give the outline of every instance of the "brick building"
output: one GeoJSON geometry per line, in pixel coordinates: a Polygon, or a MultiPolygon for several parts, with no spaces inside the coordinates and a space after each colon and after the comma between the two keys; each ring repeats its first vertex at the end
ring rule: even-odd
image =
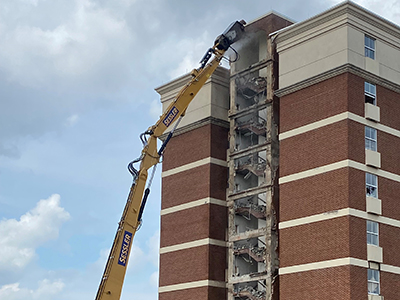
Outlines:
{"type": "MultiPolygon", "coordinates": [[[[318,15],[299,23],[273,12],[247,24],[245,29],[247,37],[238,48],[241,59],[231,65],[230,71],[220,67],[208,81],[190,106],[174,137],[169,144],[163,160],[159,300],[180,299],[248,299],[252,300],[271,299],[347,299],[398,300],[400,292],[400,208],[397,204],[400,191],[400,27],[351,2],[346,1],[318,15]]],[[[165,108],[188,79],[189,75],[185,75],[157,89],[165,108]]]]}

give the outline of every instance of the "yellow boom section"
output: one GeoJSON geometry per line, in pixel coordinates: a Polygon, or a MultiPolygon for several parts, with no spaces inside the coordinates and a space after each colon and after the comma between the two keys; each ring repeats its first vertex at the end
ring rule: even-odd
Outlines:
{"type": "Polygon", "coordinates": [[[159,151],[157,151],[157,138],[161,136],[171,124],[184,114],[188,106],[199,91],[218,66],[226,50],[236,41],[243,30],[243,24],[236,22],[229,27],[225,33],[218,37],[213,48],[210,48],[203,59],[201,67],[192,71],[192,79],[185,85],[154,126],[150,127],[143,135],[148,135],[149,139],[142,139],[144,146],[140,158],[136,161],[140,161],[140,167],[138,171],[132,167],[131,172],[134,176],[134,181],[131,188],[105,268],[95,300],[119,300],[121,293],[134,236],[140,225],[142,212],[150,189],[145,189],[148,176],[148,170],[158,163],[161,155],[172,134],[171,132],[159,151]],[[211,61],[207,63],[211,56],[214,56],[211,61]]]}
{"type": "Polygon", "coordinates": [[[128,198],[114,241],[99,288],[96,298],[96,300],[119,300],[123,284],[133,238],[139,225],[138,215],[141,206],[149,169],[159,162],[160,157],[157,152],[157,138],[162,135],[170,124],[182,115],[192,100],[217,67],[225,51],[218,51],[212,61],[203,69],[199,71],[195,70],[191,73],[196,74],[190,82],[184,87],[159,120],[151,129],[153,133],[150,137],[147,144],[142,151],[142,158],[137,179],[132,185],[128,198]]]}

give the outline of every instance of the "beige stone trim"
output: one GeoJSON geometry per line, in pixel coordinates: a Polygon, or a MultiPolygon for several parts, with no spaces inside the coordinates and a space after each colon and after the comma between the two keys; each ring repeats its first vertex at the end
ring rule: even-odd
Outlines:
{"type": "Polygon", "coordinates": [[[279,223],[279,229],[282,229],[289,228],[306,224],[308,224],[316,222],[323,221],[340,217],[350,215],[349,208],[345,208],[345,209],[336,210],[319,214],[314,215],[300,218],[282,222],[279,223]]]}
{"type": "MultiPolygon", "coordinates": [[[[347,258],[342,258],[311,263],[298,265],[287,267],[279,268],[279,275],[283,275],[288,274],[309,271],[323,269],[327,268],[345,266],[349,265],[361,267],[365,268],[369,268],[369,263],[367,260],[357,259],[359,258],[345,257],[347,258]]],[[[400,267],[383,264],[380,264],[381,271],[400,275],[400,267]]]]}
{"type": "Polygon", "coordinates": [[[354,168],[362,171],[371,173],[376,175],[382,177],[399,182],[400,182],[400,175],[399,175],[379,169],[367,166],[358,162],[353,161],[348,159],[341,161],[319,167],[312,169],[289,175],[279,178],[279,184],[284,184],[293,181],[302,179],[332,171],[346,167],[354,168]]]}
{"type": "Polygon", "coordinates": [[[205,158],[188,164],[165,171],[162,172],[162,177],[166,177],[172,175],[185,171],[201,166],[208,164],[214,164],[219,165],[225,167],[229,166],[228,165],[226,161],[210,157],[205,158]]]}
{"type": "Polygon", "coordinates": [[[353,113],[349,113],[349,119],[357,122],[367,126],[372,127],[376,129],[395,136],[398,137],[400,137],[400,130],[398,130],[382,124],[381,123],[377,123],[373,121],[368,120],[360,116],[353,113]]]}
{"type": "Polygon", "coordinates": [[[227,246],[227,242],[219,240],[208,238],[198,240],[184,243],[166,247],[161,247],[159,252],[162,254],[192,248],[207,245],[213,245],[217,246],[226,247],[227,246]]]}
{"type": "Polygon", "coordinates": [[[180,211],[203,205],[206,204],[213,204],[222,206],[226,207],[227,206],[227,202],[225,200],[221,200],[209,197],[205,198],[193,201],[183,204],[164,209],[161,210],[161,216],[180,211]]]}
{"type": "Polygon", "coordinates": [[[305,217],[291,220],[282,222],[279,223],[279,229],[283,229],[318,222],[345,216],[351,216],[365,219],[388,225],[395,227],[400,228],[400,220],[398,220],[382,216],[372,214],[359,210],[352,208],[345,208],[337,210],[323,213],[305,217]]]}
{"type": "Polygon", "coordinates": [[[279,268],[279,275],[283,275],[288,274],[309,271],[323,269],[327,268],[351,265],[368,268],[368,261],[350,257],[345,257],[347,258],[342,258],[311,263],[298,265],[287,267],[279,268]]]}
{"type": "Polygon", "coordinates": [[[350,160],[348,160],[349,162],[349,167],[350,167],[366,172],[370,172],[368,173],[374,174],[378,176],[398,182],[400,182],[400,175],[396,174],[380,169],[375,169],[377,168],[367,166],[364,164],[350,160]]]}
{"type": "Polygon", "coordinates": [[[283,140],[297,135],[305,133],[309,131],[313,130],[344,120],[349,118],[349,112],[345,112],[340,114],[315,122],[309,124],[290,130],[283,133],[279,134],[279,140],[283,140]]]}
{"type": "Polygon", "coordinates": [[[395,274],[400,274],[400,267],[383,264],[380,264],[381,271],[386,272],[392,273],[395,274]]]}
{"type": "Polygon", "coordinates": [[[193,288],[204,287],[210,286],[213,287],[226,288],[226,284],[225,282],[210,280],[199,280],[201,281],[196,281],[178,284],[165,286],[160,286],[159,289],[159,293],[176,291],[193,288]]]}
{"type": "Polygon", "coordinates": [[[279,178],[279,184],[282,184],[287,183],[293,181],[302,179],[321,174],[339,169],[346,167],[349,167],[350,163],[350,160],[344,160],[338,162],[326,165],[312,169],[293,174],[285,176],[279,178]]]}
{"type": "Polygon", "coordinates": [[[395,136],[400,138],[400,131],[392,128],[388,126],[365,119],[365,118],[350,112],[346,112],[315,122],[293,129],[280,134],[279,135],[279,140],[283,140],[313,130],[348,119],[376,129],[395,136]]]}

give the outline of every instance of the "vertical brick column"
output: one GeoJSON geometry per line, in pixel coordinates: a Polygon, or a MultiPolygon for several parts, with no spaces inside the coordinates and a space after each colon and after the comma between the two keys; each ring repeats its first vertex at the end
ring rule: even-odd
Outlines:
{"type": "MultiPolygon", "coordinates": [[[[227,212],[226,199],[227,171],[226,154],[228,146],[228,131],[227,112],[229,103],[228,84],[229,74],[227,70],[219,68],[202,89],[191,104],[175,135],[168,144],[163,160],[161,224],[160,259],[159,300],[175,299],[214,300],[226,298],[226,284],[225,280],[226,260],[226,246],[227,212]]],[[[181,86],[187,82],[187,77],[182,77],[156,90],[160,93],[163,104],[167,106],[181,86]]]]}

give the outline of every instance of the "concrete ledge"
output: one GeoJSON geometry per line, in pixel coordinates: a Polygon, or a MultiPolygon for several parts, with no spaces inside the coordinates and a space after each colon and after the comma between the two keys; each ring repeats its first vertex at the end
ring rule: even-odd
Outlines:
{"type": "Polygon", "coordinates": [[[215,287],[226,288],[226,284],[227,283],[218,281],[210,280],[199,280],[201,281],[190,282],[165,286],[160,286],[159,289],[159,293],[175,291],[193,288],[202,287],[206,287],[210,286],[211,287],[215,287]]]}
{"type": "Polygon", "coordinates": [[[369,103],[365,103],[365,118],[376,122],[380,122],[380,108],[377,106],[369,103]]]}
{"type": "Polygon", "coordinates": [[[379,295],[374,295],[370,294],[369,296],[368,294],[368,300],[384,300],[384,297],[379,295]]]}
{"type": "Polygon", "coordinates": [[[371,261],[381,263],[383,262],[383,251],[382,247],[377,246],[373,245],[367,245],[367,257],[368,261],[371,261]]]}
{"type": "Polygon", "coordinates": [[[376,198],[370,197],[366,197],[366,209],[367,213],[370,213],[378,215],[382,215],[382,207],[381,200],[376,198]]]}
{"type": "Polygon", "coordinates": [[[365,164],[376,168],[381,168],[381,155],[379,152],[370,150],[369,149],[365,149],[365,164]]]}

